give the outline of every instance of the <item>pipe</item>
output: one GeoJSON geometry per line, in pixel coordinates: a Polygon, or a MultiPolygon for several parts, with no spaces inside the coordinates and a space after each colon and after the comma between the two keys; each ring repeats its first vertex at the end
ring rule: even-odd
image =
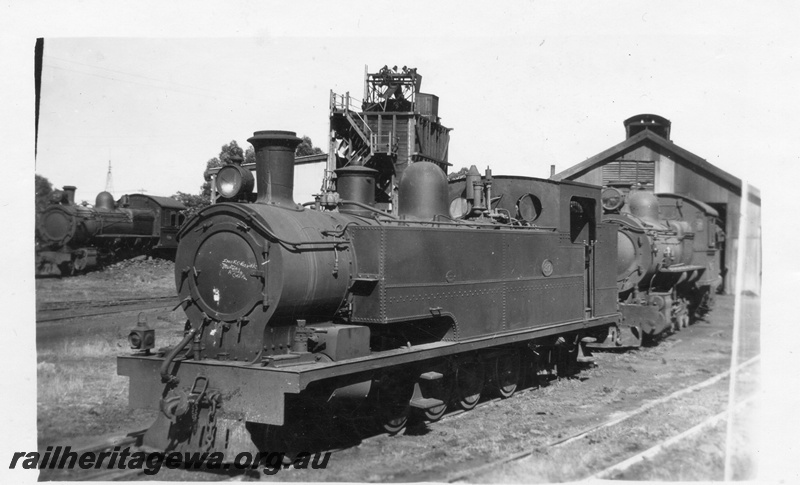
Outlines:
{"type": "Polygon", "coordinates": [[[169,369],[170,365],[175,358],[193,339],[198,330],[196,327],[190,331],[179,344],[170,351],[165,358],[160,368],[161,381],[165,383],[179,384],[179,378],[170,374],[169,369]]]}

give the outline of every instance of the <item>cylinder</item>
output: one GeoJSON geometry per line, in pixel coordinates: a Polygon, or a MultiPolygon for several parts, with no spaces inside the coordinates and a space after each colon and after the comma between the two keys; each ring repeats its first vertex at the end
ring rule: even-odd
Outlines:
{"type": "Polygon", "coordinates": [[[335,172],[337,176],[337,191],[343,201],[340,207],[340,211],[360,215],[370,215],[371,211],[356,204],[348,204],[347,201],[351,201],[370,206],[374,206],[375,202],[375,182],[378,172],[377,170],[361,166],[351,166],[338,169],[335,172]]]}
{"type": "Polygon", "coordinates": [[[258,194],[256,202],[277,205],[292,208],[296,207],[293,197],[293,185],[295,150],[302,140],[296,136],[296,132],[271,130],[273,131],[257,131],[248,141],[254,146],[256,158],[256,175],[258,194]]]}

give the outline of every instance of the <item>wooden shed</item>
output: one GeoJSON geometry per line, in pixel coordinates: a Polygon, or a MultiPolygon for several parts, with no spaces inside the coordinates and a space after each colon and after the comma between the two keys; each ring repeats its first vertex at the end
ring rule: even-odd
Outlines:
{"type": "MultiPolygon", "coordinates": [[[[652,187],[656,193],[669,192],[680,194],[705,202],[718,211],[726,236],[722,255],[724,280],[723,288],[726,293],[733,293],[736,270],[736,256],[739,245],[740,204],[742,193],[742,180],[670,141],[671,122],[661,116],[650,114],[635,115],[624,121],[626,140],[568,169],[551,176],[553,180],[572,180],[597,185],[637,183],[652,187]]],[[[746,239],[745,276],[741,290],[760,295],[761,281],[761,206],[760,190],[750,185],[747,196],[747,226],[744,232],[746,239]]]]}

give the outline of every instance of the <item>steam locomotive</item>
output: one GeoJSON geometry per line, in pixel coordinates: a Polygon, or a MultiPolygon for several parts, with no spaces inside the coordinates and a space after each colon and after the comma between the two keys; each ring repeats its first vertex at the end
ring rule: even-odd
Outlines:
{"type": "Polygon", "coordinates": [[[617,281],[620,308],[624,321],[622,335],[612,332],[608,339],[618,341],[627,336],[629,343],[638,344],[643,339],[651,340],[658,335],[686,327],[693,318],[708,311],[722,279],[720,272],[720,252],[722,232],[716,210],[701,201],[677,194],[656,194],[641,187],[629,187],[626,194],[615,186],[603,189],[602,202],[605,214],[603,219],[618,225],[617,281]]]}
{"type": "Polygon", "coordinates": [[[376,200],[378,169],[352,163],[335,170],[336,181],[310,205],[293,201],[294,149],[300,141],[292,131],[260,131],[248,140],[256,150],[257,198],[251,203],[249,171],[234,166],[219,178],[226,201],[205,208],[180,228],[175,271],[176,290],[188,319],[183,340],[174,347],[156,350],[155,332],[142,321],[128,336],[135,354],[118,358],[118,374],[130,377],[130,406],[162,411],[144,438],[145,445],[162,450],[223,452],[226,456],[268,448],[279,433],[331,411],[340,416],[372,415],[391,434],[404,428],[410,413],[436,421],[452,406],[470,410],[486,392],[509,398],[527,375],[567,374],[591,358],[591,347],[618,347],[676,329],[705,302],[695,291],[710,291],[716,282],[709,236],[698,235],[714,216],[708,208],[682,197],[632,192],[615,202],[600,187],[574,182],[481,174],[473,167],[464,179],[449,183],[441,166],[422,160],[406,166],[391,202],[376,200]],[[658,218],[659,203],[676,209],[667,221],[658,218]]]}
{"type": "Polygon", "coordinates": [[[150,254],[171,259],[177,247],[176,234],[185,217],[180,212],[186,208],[182,203],[170,198],[137,194],[123,195],[116,203],[109,192],[100,192],[93,207],[75,204],[75,186],[65,186],[62,199],[59,204],[51,204],[37,216],[37,227],[36,276],[71,275],[107,264],[119,258],[150,254]]]}

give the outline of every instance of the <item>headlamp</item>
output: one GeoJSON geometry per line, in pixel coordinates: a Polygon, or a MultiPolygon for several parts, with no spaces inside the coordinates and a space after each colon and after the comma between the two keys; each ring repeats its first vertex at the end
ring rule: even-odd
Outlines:
{"type": "Polygon", "coordinates": [[[250,170],[237,165],[226,165],[220,169],[217,175],[215,183],[217,191],[222,197],[229,199],[233,199],[238,197],[243,194],[248,194],[253,191],[254,183],[254,178],[250,170]]]}

